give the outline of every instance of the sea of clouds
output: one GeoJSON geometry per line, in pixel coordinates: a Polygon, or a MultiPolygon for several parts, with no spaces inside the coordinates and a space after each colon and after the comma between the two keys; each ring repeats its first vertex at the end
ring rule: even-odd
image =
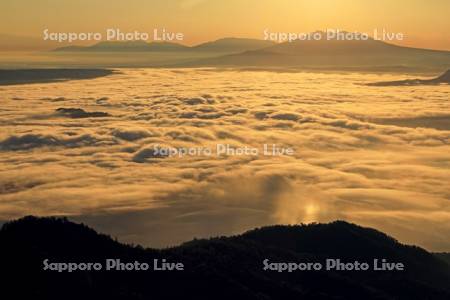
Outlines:
{"type": "Polygon", "coordinates": [[[119,74],[97,79],[45,84],[34,84],[0,87],[1,110],[0,117],[0,219],[5,220],[29,214],[42,215],[67,215],[127,241],[153,246],[173,245],[192,238],[237,233],[253,227],[277,223],[294,223],[343,219],[384,230],[404,242],[415,243],[432,250],[450,250],[450,170],[450,128],[442,128],[442,120],[450,116],[449,88],[445,86],[401,87],[368,87],[367,82],[404,79],[404,75],[364,75],[358,74],[267,72],[202,69],[121,69],[119,74]],[[260,147],[266,143],[294,149],[294,155],[167,156],[155,155],[154,146],[172,148],[207,147],[215,148],[218,143],[239,147],[260,147]],[[401,119],[403,126],[389,125],[401,119]],[[433,124],[433,118],[440,122],[439,128],[433,124]]]}

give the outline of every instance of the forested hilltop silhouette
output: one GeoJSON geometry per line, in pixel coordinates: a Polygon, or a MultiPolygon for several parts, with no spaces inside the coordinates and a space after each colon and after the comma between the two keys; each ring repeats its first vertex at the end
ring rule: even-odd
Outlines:
{"type": "Polygon", "coordinates": [[[85,225],[74,223],[64,218],[39,218],[30,216],[18,220],[5,223],[0,231],[0,260],[2,276],[2,293],[4,299],[409,299],[450,299],[450,265],[444,260],[418,247],[402,245],[394,239],[376,230],[362,227],[342,221],[325,224],[265,227],[247,232],[242,235],[190,241],[177,247],[160,250],[122,244],[106,235],[100,234],[85,225]],[[375,258],[404,263],[405,271],[308,271],[280,272],[263,270],[263,260],[268,259],[272,262],[322,262],[327,258],[339,258],[345,262],[357,260],[370,262],[375,258]],[[185,271],[76,271],[71,273],[43,270],[43,260],[48,259],[53,262],[103,262],[107,258],[117,258],[125,262],[151,262],[155,259],[165,259],[170,262],[183,262],[185,271]]]}

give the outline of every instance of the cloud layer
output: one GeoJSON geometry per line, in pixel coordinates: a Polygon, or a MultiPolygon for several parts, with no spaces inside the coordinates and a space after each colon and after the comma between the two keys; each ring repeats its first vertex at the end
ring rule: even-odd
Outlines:
{"type": "Polygon", "coordinates": [[[0,134],[0,219],[7,219],[28,214],[49,215],[69,215],[92,224],[125,240],[156,246],[174,244],[193,237],[236,233],[252,227],[275,223],[292,223],[344,219],[386,230],[402,241],[419,244],[433,250],[450,250],[450,187],[448,183],[450,162],[450,129],[424,124],[417,120],[439,120],[450,111],[448,86],[367,88],[363,83],[396,79],[405,76],[380,75],[248,72],[202,69],[155,70],[133,69],[108,77],[87,81],[2,87],[0,121],[3,129],[0,134]],[[166,156],[155,153],[155,146],[167,149],[204,148],[216,149],[217,144],[262,149],[264,144],[294,149],[294,155],[200,155],[166,156]],[[415,126],[378,121],[388,119],[406,119],[416,121],[415,126]]]}

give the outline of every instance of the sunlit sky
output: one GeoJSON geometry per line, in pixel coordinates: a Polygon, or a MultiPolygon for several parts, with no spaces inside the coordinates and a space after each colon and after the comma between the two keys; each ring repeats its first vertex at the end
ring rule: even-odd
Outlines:
{"type": "Polygon", "coordinates": [[[164,1],[144,0],[111,1],[107,0],[0,0],[0,34],[41,37],[43,29],[47,28],[52,31],[102,32],[107,28],[119,28],[124,31],[151,31],[155,28],[165,28],[172,31],[183,32],[185,37],[184,44],[192,44],[224,37],[242,37],[263,38],[264,28],[274,32],[307,32],[329,28],[338,28],[346,30],[372,33],[374,29],[386,29],[391,32],[403,32],[407,38],[398,44],[420,47],[450,50],[450,17],[450,0],[376,0],[322,0],[318,1],[308,0],[167,0],[164,1]]]}

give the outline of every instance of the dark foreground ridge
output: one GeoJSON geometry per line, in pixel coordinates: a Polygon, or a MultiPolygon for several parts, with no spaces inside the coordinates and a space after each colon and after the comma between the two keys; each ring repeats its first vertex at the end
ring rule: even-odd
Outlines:
{"type": "Polygon", "coordinates": [[[0,69],[0,86],[5,85],[13,85],[35,83],[45,83],[58,82],[81,79],[91,79],[110,75],[114,73],[114,70],[102,69],[14,69],[12,70],[0,69]]]}
{"type": "Polygon", "coordinates": [[[446,261],[418,247],[402,245],[392,238],[378,231],[341,221],[325,224],[266,227],[250,231],[238,236],[214,238],[206,240],[194,240],[176,247],[162,250],[146,249],[139,246],[124,245],[81,224],[72,223],[66,219],[26,217],[19,220],[5,223],[0,231],[0,258],[2,285],[0,293],[13,295],[10,299],[321,299],[450,299],[450,266],[446,261]],[[327,258],[339,258],[345,262],[370,262],[375,258],[404,263],[406,271],[300,271],[289,272],[263,271],[263,260],[268,259],[272,262],[321,262],[327,258]],[[76,271],[71,273],[43,270],[43,260],[48,259],[52,262],[103,262],[108,258],[118,258],[125,262],[141,261],[153,264],[154,259],[165,259],[170,262],[183,262],[185,271],[76,271]]]}
{"type": "Polygon", "coordinates": [[[372,86],[406,86],[427,85],[436,85],[445,84],[449,85],[450,83],[450,69],[445,72],[445,73],[438,77],[431,79],[414,79],[406,80],[394,81],[380,82],[370,83],[367,85],[372,86]]]}

